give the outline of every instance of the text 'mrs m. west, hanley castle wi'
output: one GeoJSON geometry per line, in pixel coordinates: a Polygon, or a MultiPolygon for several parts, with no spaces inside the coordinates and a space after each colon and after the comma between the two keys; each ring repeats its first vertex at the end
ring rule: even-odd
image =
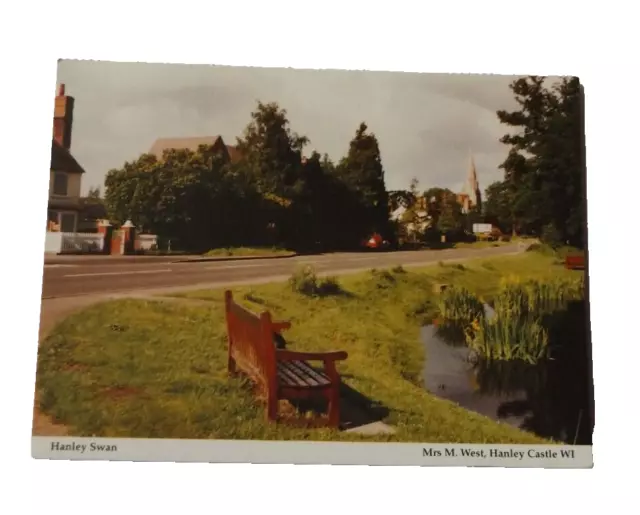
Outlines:
{"type": "Polygon", "coordinates": [[[463,449],[450,448],[442,450],[430,448],[423,448],[422,456],[427,457],[455,457],[478,458],[488,458],[509,459],[516,458],[520,460],[525,458],[542,459],[555,459],[560,458],[571,459],[575,458],[575,451],[571,449],[559,449],[558,451],[550,449],[539,450],[535,449],[522,450],[510,449],[506,450],[493,448],[489,449],[471,449],[461,448],[463,449]]]}

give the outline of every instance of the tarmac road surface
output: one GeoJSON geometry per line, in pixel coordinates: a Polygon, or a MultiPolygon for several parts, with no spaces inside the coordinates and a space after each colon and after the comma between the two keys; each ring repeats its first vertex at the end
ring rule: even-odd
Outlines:
{"type": "Polygon", "coordinates": [[[129,260],[97,261],[93,263],[86,259],[70,259],[44,266],[42,299],[46,299],[84,295],[93,295],[157,290],[164,291],[175,289],[196,288],[248,282],[261,283],[287,279],[295,269],[303,265],[312,265],[319,275],[343,274],[378,268],[387,268],[399,265],[408,267],[432,264],[442,261],[454,261],[478,258],[485,258],[522,252],[523,248],[516,244],[478,249],[456,249],[368,253],[341,253],[273,259],[260,259],[225,261],[185,262],[172,262],[170,258],[159,258],[141,261],[129,260]]]}

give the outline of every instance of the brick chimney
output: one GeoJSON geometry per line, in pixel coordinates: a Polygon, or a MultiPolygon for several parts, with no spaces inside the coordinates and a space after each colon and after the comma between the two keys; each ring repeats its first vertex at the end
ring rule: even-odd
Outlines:
{"type": "Polygon", "coordinates": [[[70,150],[73,118],[74,98],[65,94],[65,85],[60,83],[57,95],[55,99],[54,117],[53,124],[53,137],[63,148],[70,150]]]}

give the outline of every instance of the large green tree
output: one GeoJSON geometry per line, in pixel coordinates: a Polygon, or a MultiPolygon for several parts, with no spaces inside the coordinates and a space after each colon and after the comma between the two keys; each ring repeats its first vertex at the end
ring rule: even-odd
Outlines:
{"type": "Polygon", "coordinates": [[[483,204],[483,216],[485,221],[499,227],[502,232],[515,232],[514,217],[514,204],[512,192],[508,181],[496,181],[487,187],[485,193],[485,200],[483,204]]]}
{"type": "Polygon", "coordinates": [[[266,103],[258,102],[256,110],[251,113],[251,122],[247,125],[242,137],[237,140],[237,148],[241,156],[241,163],[246,172],[250,174],[258,189],[263,193],[272,194],[282,198],[289,199],[293,198],[301,172],[303,147],[308,143],[308,138],[299,135],[291,131],[286,110],[281,109],[276,102],[266,103]]]}
{"type": "Polygon", "coordinates": [[[389,197],[385,183],[385,173],[382,162],[378,140],[375,134],[368,132],[368,126],[363,121],[358,128],[354,137],[351,141],[347,155],[341,161],[336,171],[338,177],[356,197],[358,202],[358,207],[354,207],[351,220],[358,225],[359,237],[366,237],[374,231],[385,234],[389,233],[389,197]]]}
{"type": "Polygon", "coordinates": [[[499,120],[512,129],[500,140],[511,148],[502,168],[505,172],[505,191],[512,203],[511,222],[518,230],[545,237],[553,244],[567,241],[579,246],[583,244],[586,227],[585,196],[584,130],[582,89],[577,77],[565,78],[550,85],[545,77],[532,76],[516,80],[510,86],[521,109],[511,112],[502,110],[497,113],[499,120]]]}

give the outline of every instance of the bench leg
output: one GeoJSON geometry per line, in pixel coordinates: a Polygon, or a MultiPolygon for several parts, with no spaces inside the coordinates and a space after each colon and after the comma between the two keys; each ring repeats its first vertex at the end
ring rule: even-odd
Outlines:
{"type": "Polygon", "coordinates": [[[328,410],[328,418],[329,426],[334,428],[338,428],[340,420],[340,397],[339,384],[336,384],[331,390],[330,392],[328,410]]]}
{"type": "Polygon", "coordinates": [[[228,371],[229,375],[236,375],[237,371],[235,359],[229,355],[228,358],[228,371]]]}
{"type": "Polygon", "coordinates": [[[267,402],[266,412],[267,422],[273,422],[277,421],[278,417],[278,398],[274,395],[268,395],[267,402]]]}

